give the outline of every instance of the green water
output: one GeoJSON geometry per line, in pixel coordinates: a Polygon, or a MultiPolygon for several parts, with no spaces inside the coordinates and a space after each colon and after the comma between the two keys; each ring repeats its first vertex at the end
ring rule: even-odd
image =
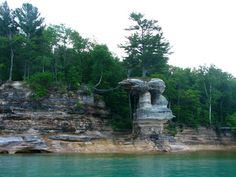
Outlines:
{"type": "Polygon", "coordinates": [[[170,153],[141,155],[139,154],[126,155],[110,154],[90,155],[68,154],[27,154],[5,155],[0,155],[0,176],[3,177],[77,177],[81,176],[96,177],[135,177],[133,176],[142,177],[210,177],[236,177],[236,152],[199,152],[195,153],[170,153]]]}

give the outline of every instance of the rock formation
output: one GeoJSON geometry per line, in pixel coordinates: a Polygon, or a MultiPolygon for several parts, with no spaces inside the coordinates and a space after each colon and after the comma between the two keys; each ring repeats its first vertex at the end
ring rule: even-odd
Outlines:
{"type": "Polygon", "coordinates": [[[128,91],[130,94],[131,99],[132,109],[134,124],[134,131],[138,133],[140,137],[149,137],[153,135],[160,135],[163,130],[163,124],[174,117],[171,110],[167,107],[168,103],[166,99],[162,94],[165,89],[165,84],[163,80],[156,78],[147,81],[139,79],[127,79],[120,82],[121,87],[128,91]]]}
{"type": "Polygon", "coordinates": [[[18,152],[40,152],[51,151],[50,144],[46,144],[48,139],[60,139],[64,141],[70,140],[76,137],[78,141],[88,141],[96,139],[103,138],[102,133],[99,134],[95,132],[107,132],[111,131],[111,127],[108,126],[106,117],[110,114],[109,113],[105,106],[104,102],[97,96],[92,94],[87,94],[85,91],[81,90],[75,93],[67,93],[63,94],[57,93],[51,93],[46,97],[36,101],[33,97],[33,93],[24,82],[9,82],[0,86],[0,152],[7,152],[11,153],[18,152]]]}
{"type": "Polygon", "coordinates": [[[199,148],[199,144],[203,144],[202,149],[208,149],[210,144],[214,149],[216,144],[223,145],[236,145],[236,141],[228,134],[219,136],[214,130],[202,129],[198,131],[194,129],[186,129],[178,131],[176,137],[168,136],[168,132],[163,131],[163,124],[173,117],[171,110],[167,107],[168,103],[163,94],[165,87],[164,81],[157,79],[152,79],[148,81],[144,81],[139,79],[126,79],[119,84],[130,93],[132,112],[134,120],[134,134],[130,132],[113,132],[108,122],[109,111],[106,108],[104,103],[97,95],[86,92],[86,89],[82,89],[76,92],[58,93],[52,92],[46,97],[39,100],[33,99],[33,93],[24,82],[10,82],[0,85],[0,153],[44,152],[73,152],[100,153],[143,152],[168,151],[193,150],[199,148]],[[134,139],[133,135],[137,135],[139,137],[134,139]]]}

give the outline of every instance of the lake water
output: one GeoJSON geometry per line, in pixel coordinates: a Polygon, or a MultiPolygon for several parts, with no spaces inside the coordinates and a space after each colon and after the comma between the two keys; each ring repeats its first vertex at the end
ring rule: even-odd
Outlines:
{"type": "Polygon", "coordinates": [[[75,154],[26,154],[4,155],[0,155],[0,176],[3,177],[78,177],[82,176],[95,177],[160,177],[229,177],[236,177],[236,152],[196,152],[192,153],[172,153],[150,154],[143,155],[137,154],[101,154],[97,155],[75,154]]]}

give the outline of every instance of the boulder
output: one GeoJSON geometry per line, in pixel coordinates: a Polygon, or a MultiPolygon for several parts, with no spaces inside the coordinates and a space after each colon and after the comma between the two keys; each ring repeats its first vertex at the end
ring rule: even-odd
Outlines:
{"type": "Polygon", "coordinates": [[[49,148],[43,139],[38,135],[18,135],[14,136],[0,136],[0,152],[6,153],[6,152],[11,154],[15,153],[30,152],[50,152],[49,148]]]}

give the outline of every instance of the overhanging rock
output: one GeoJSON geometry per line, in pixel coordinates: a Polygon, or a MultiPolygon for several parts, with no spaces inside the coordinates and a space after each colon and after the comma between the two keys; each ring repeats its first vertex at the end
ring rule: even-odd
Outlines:
{"type": "Polygon", "coordinates": [[[130,92],[130,97],[132,108],[132,112],[134,123],[134,132],[140,137],[148,137],[154,134],[161,134],[163,130],[163,126],[166,122],[174,117],[171,110],[167,107],[168,103],[167,99],[162,95],[165,89],[165,85],[164,81],[158,78],[153,78],[149,80],[145,80],[130,78],[132,79],[126,79],[119,83],[122,88],[130,92]]]}

